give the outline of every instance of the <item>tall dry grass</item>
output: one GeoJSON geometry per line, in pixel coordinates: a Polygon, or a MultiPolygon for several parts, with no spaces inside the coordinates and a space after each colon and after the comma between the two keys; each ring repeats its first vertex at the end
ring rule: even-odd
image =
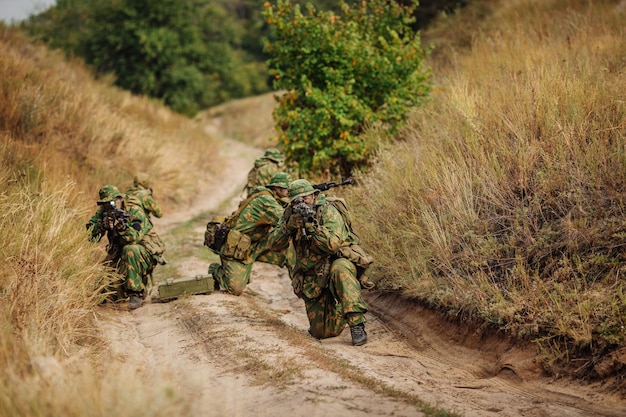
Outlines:
{"type": "Polygon", "coordinates": [[[0,131],[5,132],[21,146],[45,172],[47,179],[62,182],[68,179],[81,179],[77,186],[89,201],[97,196],[97,190],[104,184],[113,183],[124,189],[130,184],[135,173],[141,171],[151,174],[155,192],[166,207],[190,200],[207,177],[219,172],[221,161],[211,157],[217,150],[216,140],[205,131],[203,125],[169,111],[158,102],[142,97],[137,97],[113,87],[107,81],[95,81],[90,71],[79,62],[67,62],[63,56],[32,44],[19,30],[4,28],[0,33],[0,72],[3,81],[0,85],[0,131]]]}
{"type": "Polygon", "coordinates": [[[0,372],[0,416],[107,416],[111,415],[158,416],[187,415],[189,407],[180,401],[175,389],[156,381],[147,386],[142,371],[123,364],[110,364],[110,349],[100,337],[96,319],[99,312],[100,290],[112,277],[101,265],[104,243],[94,244],[88,241],[84,224],[94,211],[97,192],[102,185],[112,183],[124,190],[137,170],[152,174],[154,192],[167,212],[192,199],[205,180],[218,173],[220,162],[208,156],[217,154],[217,141],[205,132],[202,125],[168,111],[158,103],[114,89],[105,81],[96,81],[80,62],[68,62],[60,55],[33,44],[20,32],[0,25],[0,213],[0,372]]]}
{"type": "MultiPolygon", "coordinates": [[[[373,173],[365,180],[365,186],[350,197],[360,201],[358,217],[367,219],[359,225],[367,245],[374,251],[383,287],[401,289],[403,293],[463,318],[470,318],[518,336],[535,340],[546,353],[546,370],[571,365],[574,357],[586,359],[575,363],[581,375],[602,376],[624,366],[619,361],[607,368],[608,354],[624,347],[626,319],[624,272],[626,233],[624,190],[626,186],[626,12],[624,5],[613,1],[524,1],[502,2],[469,32],[466,24],[458,23],[463,41],[446,41],[446,54],[432,54],[437,86],[431,103],[415,112],[404,134],[406,142],[382,153],[373,173]]],[[[456,16],[440,24],[456,28],[456,16]]],[[[434,31],[454,33],[439,26],[434,31]]]]}

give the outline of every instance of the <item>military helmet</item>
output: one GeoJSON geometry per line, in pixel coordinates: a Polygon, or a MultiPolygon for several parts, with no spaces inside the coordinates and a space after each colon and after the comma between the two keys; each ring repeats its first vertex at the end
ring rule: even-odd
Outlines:
{"type": "Polygon", "coordinates": [[[269,159],[279,163],[284,161],[284,156],[282,152],[276,148],[271,147],[267,149],[264,155],[265,159],[269,159]]]}
{"type": "Polygon", "coordinates": [[[278,172],[276,173],[275,173],[270,181],[267,185],[267,187],[276,187],[280,188],[289,189],[289,184],[291,181],[291,177],[289,174],[282,172],[278,172]]]}
{"type": "Polygon", "coordinates": [[[291,203],[297,198],[306,196],[318,192],[318,190],[314,189],[310,182],[303,179],[299,179],[292,182],[289,186],[289,199],[291,203]]]}
{"type": "Polygon", "coordinates": [[[134,178],[134,185],[137,186],[141,186],[145,188],[150,188],[150,175],[146,173],[142,172],[139,172],[134,178]]]}
{"type": "Polygon", "coordinates": [[[118,197],[123,197],[119,190],[116,186],[112,185],[105,185],[98,191],[99,197],[99,202],[104,203],[111,201],[118,197]]]}

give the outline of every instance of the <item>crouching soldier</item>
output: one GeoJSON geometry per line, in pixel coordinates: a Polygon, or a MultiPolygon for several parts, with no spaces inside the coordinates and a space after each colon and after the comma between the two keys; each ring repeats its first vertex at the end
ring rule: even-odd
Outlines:
{"type": "Polygon", "coordinates": [[[86,226],[91,233],[91,240],[97,242],[106,234],[108,242],[105,265],[115,269],[124,279],[119,285],[118,298],[129,296],[129,306],[131,310],[142,306],[145,295],[145,285],[156,264],[155,257],[140,243],[144,236],[151,228],[147,217],[142,208],[136,206],[126,207],[124,197],[114,185],[106,185],[99,190],[98,208],[95,214],[91,217],[86,226]]]}
{"type": "MultiPolygon", "coordinates": [[[[352,344],[356,346],[365,344],[367,340],[365,329],[367,307],[361,295],[361,284],[357,278],[357,266],[360,250],[357,239],[339,210],[306,180],[300,179],[290,183],[289,194],[290,206],[285,210],[282,222],[270,232],[268,243],[272,250],[283,250],[292,242],[295,249],[295,267],[291,272],[292,284],[295,294],[304,300],[306,310],[310,326],[309,332],[314,338],[321,339],[338,336],[348,323],[351,332],[352,344]]],[[[365,266],[370,264],[372,259],[366,259],[365,266]]],[[[360,253],[365,258],[370,258],[366,254],[360,253]]]]}
{"type": "Polygon", "coordinates": [[[275,174],[266,186],[258,186],[253,188],[249,197],[240,203],[238,210],[233,213],[227,223],[230,228],[225,242],[220,250],[220,263],[211,263],[208,270],[215,282],[215,289],[223,289],[234,295],[241,295],[249,282],[254,262],[263,262],[272,264],[282,267],[286,265],[286,250],[271,251],[267,244],[268,232],[281,221],[284,209],[280,201],[287,196],[290,178],[288,174],[281,172],[275,174]]]}

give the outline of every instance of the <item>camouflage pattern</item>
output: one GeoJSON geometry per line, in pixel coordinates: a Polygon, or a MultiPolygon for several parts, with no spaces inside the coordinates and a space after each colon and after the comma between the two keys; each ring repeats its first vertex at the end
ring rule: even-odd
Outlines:
{"type": "Polygon", "coordinates": [[[278,149],[274,148],[269,148],[264,155],[256,160],[253,167],[248,174],[248,181],[245,187],[245,191],[248,196],[252,195],[252,189],[256,186],[267,186],[275,174],[283,170],[284,157],[278,149]]]}
{"type": "Polygon", "coordinates": [[[267,244],[267,238],[269,231],[282,220],[283,208],[277,200],[277,196],[272,190],[265,187],[256,187],[249,202],[232,222],[231,228],[239,231],[249,236],[251,240],[251,254],[246,260],[242,261],[229,258],[223,255],[220,256],[221,265],[217,264],[211,264],[209,271],[217,281],[221,288],[235,295],[240,295],[250,281],[253,262],[263,262],[281,266],[286,265],[286,250],[271,251],[267,244]]]}
{"type": "Polygon", "coordinates": [[[152,229],[152,225],[142,208],[138,206],[127,206],[123,202],[121,208],[129,213],[129,225],[124,231],[106,230],[103,225],[105,207],[99,206],[96,212],[89,220],[86,225],[91,234],[90,239],[98,243],[106,235],[108,240],[107,253],[104,263],[115,269],[125,278],[121,284],[128,292],[139,293],[144,292],[148,277],[153,271],[156,261],[144,246],[140,244],[142,237],[152,229]]]}
{"type": "Polygon", "coordinates": [[[125,197],[128,204],[140,205],[148,216],[149,217],[153,215],[158,218],[162,218],[163,212],[160,206],[156,201],[153,196],[152,190],[137,184],[131,186],[126,190],[125,197]]]}
{"type": "Polygon", "coordinates": [[[291,203],[297,198],[306,196],[317,192],[310,183],[309,181],[301,179],[294,181],[290,184],[289,190],[289,194],[288,196],[291,203]]]}
{"type": "MultiPolygon", "coordinates": [[[[341,246],[348,246],[352,243],[358,243],[355,236],[348,229],[339,211],[326,201],[324,194],[318,194],[314,206],[316,223],[304,224],[305,233],[300,229],[290,231],[287,227],[288,219],[293,215],[290,207],[285,210],[283,221],[270,232],[267,245],[273,250],[283,250],[291,243],[295,251],[295,266],[292,275],[303,274],[302,289],[299,295],[304,301],[310,325],[309,333],[313,336],[320,339],[339,335],[346,324],[353,326],[367,321],[364,315],[367,311],[367,306],[363,299],[355,265],[347,259],[335,256],[341,246]],[[325,268],[325,264],[330,266],[325,268]]],[[[294,182],[292,185],[294,189],[299,185],[294,182]]]]}

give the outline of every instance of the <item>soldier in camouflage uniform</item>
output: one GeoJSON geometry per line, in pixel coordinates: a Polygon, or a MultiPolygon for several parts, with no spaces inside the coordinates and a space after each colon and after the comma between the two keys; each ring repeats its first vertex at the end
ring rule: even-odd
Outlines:
{"type": "Polygon", "coordinates": [[[150,185],[150,178],[148,174],[144,173],[139,173],[134,177],[133,184],[126,190],[125,197],[127,202],[141,205],[148,217],[152,215],[158,218],[162,217],[163,213],[162,209],[153,197],[153,191],[150,185]]]}
{"type": "Polygon", "coordinates": [[[142,306],[145,295],[145,284],[156,263],[150,252],[140,243],[147,232],[151,229],[151,225],[143,209],[137,206],[126,207],[123,196],[114,185],[106,185],[99,190],[98,209],[86,224],[87,229],[91,232],[91,240],[97,242],[106,234],[108,241],[105,264],[117,270],[124,278],[120,286],[119,296],[124,297],[124,291],[130,298],[129,309],[135,309],[142,306]]]}
{"type": "Polygon", "coordinates": [[[289,196],[292,205],[285,210],[283,221],[270,232],[268,244],[272,250],[285,249],[291,241],[295,249],[296,255],[295,267],[291,274],[293,288],[296,295],[304,300],[310,326],[309,333],[314,337],[320,339],[338,336],[348,323],[351,332],[352,344],[356,346],[365,344],[367,340],[365,329],[367,307],[361,295],[361,286],[357,277],[357,268],[355,264],[340,255],[340,248],[356,244],[355,237],[349,230],[341,214],[334,206],[327,202],[325,196],[314,189],[308,181],[300,179],[290,183],[289,196]],[[309,213],[305,219],[299,211],[298,204],[307,206],[309,213]]]}
{"type": "Polygon", "coordinates": [[[277,172],[266,186],[258,186],[252,189],[251,196],[242,202],[229,223],[231,229],[225,243],[222,247],[220,253],[221,264],[215,263],[210,264],[208,271],[215,281],[215,289],[221,288],[235,295],[241,295],[249,282],[254,261],[268,263],[282,267],[286,265],[286,250],[272,251],[267,247],[267,234],[282,218],[284,208],[279,201],[286,198],[290,179],[288,174],[281,172],[277,172]],[[234,245],[228,244],[234,237],[243,234],[250,247],[242,251],[235,250],[231,253],[234,245]]]}
{"type": "MultiPolygon", "coordinates": [[[[150,223],[150,229],[154,228],[151,219],[152,214],[158,218],[162,217],[163,213],[162,209],[153,196],[153,192],[150,181],[150,176],[146,173],[140,172],[134,177],[133,184],[126,190],[125,199],[127,206],[136,205],[141,207],[146,214],[150,223]]],[[[157,253],[153,253],[157,262],[162,265],[168,264],[163,255],[164,247],[158,249],[158,245],[153,245],[148,248],[156,248],[157,253]]],[[[161,239],[153,229],[147,235],[146,239],[152,242],[162,243],[161,239]]]]}
{"type": "Polygon", "coordinates": [[[255,186],[266,186],[270,181],[275,173],[282,171],[284,163],[284,156],[281,151],[275,148],[268,148],[262,157],[255,160],[254,166],[248,174],[248,181],[244,189],[248,197],[255,186]]]}

